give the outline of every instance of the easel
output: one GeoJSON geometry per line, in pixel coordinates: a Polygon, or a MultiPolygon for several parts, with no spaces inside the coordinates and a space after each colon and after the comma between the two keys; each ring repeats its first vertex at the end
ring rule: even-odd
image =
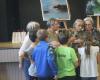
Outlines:
{"type": "Polygon", "coordinates": [[[97,29],[100,29],[100,15],[89,15],[91,18],[92,16],[96,17],[96,25],[97,29]]]}
{"type": "MultiPolygon", "coordinates": [[[[96,16],[97,22],[97,28],[100,32],[100,16],[96,16]]],[[[100,64],[98,64],[98,71],[99,73],[98,80],[100,79],[100,64]]]]}
{"type": "Polygon", "coordinates": [[[97,16],[97,29],[100,29],[100,16],[97,16]]]}

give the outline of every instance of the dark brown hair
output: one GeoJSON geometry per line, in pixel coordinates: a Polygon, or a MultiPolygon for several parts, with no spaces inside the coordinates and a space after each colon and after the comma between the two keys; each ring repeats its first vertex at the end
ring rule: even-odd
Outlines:
{"type": "Polygon", "coordinates": [[[59,42],[63,45],[67,43],[69,38],[69,32],[68,32],[64,29],[65,30],[61,29],[63,30],[59,30],[58,38],[59,42]]]}
{"type": "Polygon", "coordinates": [[[93,42],[92,39],[93,41],[92,35],[88,33],[87,32],[86,38],[87,36],[85,43],[85,49],[86,55],[88,55],[89,57],[90,53],[90,48],[93,42]]]}

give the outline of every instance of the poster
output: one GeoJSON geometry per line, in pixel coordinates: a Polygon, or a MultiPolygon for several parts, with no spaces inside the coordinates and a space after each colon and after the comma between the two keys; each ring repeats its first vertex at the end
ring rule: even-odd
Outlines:
{"type": "Polygon", "coordinates": [[[100,16],[100,0],[88,0],[86,4],[86,14],[89,15],[100,16]]]}
{"type": "Polygon", "coordinates": [[[94,15],[99,15],[100,17],[100,0],[96,0],[95,4],[94,15]]]}
{"type": "Polygon", "coordinates": [[[41,8],[42,12],[43,21],[47,21],[51,18],[60,19],[66,20],[70,20],[70,15],[69,6],[67,0],[40,0],[41,4],[41,8]]]}

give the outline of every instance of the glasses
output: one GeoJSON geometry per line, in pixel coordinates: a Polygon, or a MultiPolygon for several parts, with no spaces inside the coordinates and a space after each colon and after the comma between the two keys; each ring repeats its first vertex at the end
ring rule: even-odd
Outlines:
{"type": "Polygon", "coordinates": [[[54,24],[52,25],[54,26],[60,26],[60,24],[58,23],[54,24]]]}
{"type": "Polygon", "coordinates": [[[92,26],[92,24],[85,24],[85,26],[92,26]]]}

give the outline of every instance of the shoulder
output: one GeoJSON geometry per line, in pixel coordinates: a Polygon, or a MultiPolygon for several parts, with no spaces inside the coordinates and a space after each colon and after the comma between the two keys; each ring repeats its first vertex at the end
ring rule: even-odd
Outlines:
{"type": "Polygon", "coordinates": [[[72,51],[74,51],[74,48],[70,47],[68,47],[66,48],[72,51]]]}
{"type": "Polygon", "coordinates": [[[86,48],[84,47],[79,47],[78,50],[84,50],[86,48]]]}
{"type": "Polygon", "coordinates": [[[81,47],[79,48],[78,49],[78,53],[80,54],[84,54],[85,52],[85,47],[81,47]]]}
{"type": "Polygon", "coordinates": [[[29,40],[29,35],[27,34],[22,44],[22,46],[24,46],[29,44],[30,45],[32,43],[30,39],[29,40]]]}
{"type": "Polygon", "coordinates": [[[23,42],[21,48],[20,46],[20,50],[24,50],[28,48],[32,43],[29,38],[27,34],[23,42]]]}
{"type": "Polygon", "coordinates": [[[91,50],[99,51],[99,46],[91,46],[92,49],[91,50]]]}

